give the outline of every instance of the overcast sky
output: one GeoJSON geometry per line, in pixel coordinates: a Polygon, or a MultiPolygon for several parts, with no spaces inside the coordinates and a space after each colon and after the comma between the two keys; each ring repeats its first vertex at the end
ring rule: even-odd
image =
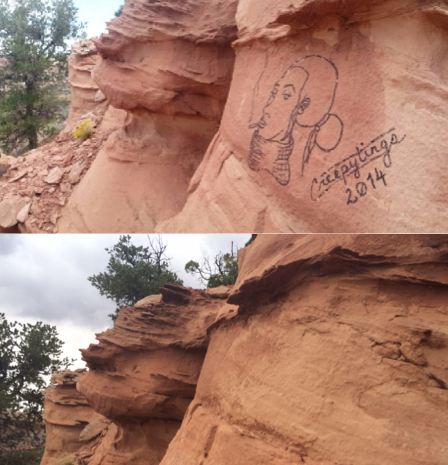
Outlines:
{"type": "MultiPolygon", "coordinates": [[[[90,343],[95,343],[95,333],[101,332],[113,325],[112,321],[107,315],[115,310],[115,303],[99,295],[99,291],[91,285],[87,278],[105,270],[110,256],[104,249],[118,243],[119,235],[0,235],[0,313],[5,313],[8,321],[16,320],[22,322],[34,323],[40,321],[56,326],[61,340],[65,342],[64,356],[79,359],[74,368],[84,367],[84,363],[80,359],[79,348],[87,348],[90,343]]],[[[232,240],[235,247],[242,248],[250,238],[249,234],[235,235],[183,235],[163,235],[164,241],[168,244],[167,253],[172,258],[171,269],[177,273],[186,286],[200,288],[201,284],[196,278],[185,273],[184,266],[191,259],[199,259],[204,255],[213,256],[220,251],[229,252],[232,240]]],[[[148,246],[148,240],[146,235],[131,235],[133,244],[148,246]]]]}
{"type": "Polygon", "coordinates": [[[74,0],[74,4],[78,9],[78,18],[87,25],[85,29],[88,38],[97,37],[106,30],[105,24],[114,17],[114,14],[124,2],[124,0],[74,0]]]}

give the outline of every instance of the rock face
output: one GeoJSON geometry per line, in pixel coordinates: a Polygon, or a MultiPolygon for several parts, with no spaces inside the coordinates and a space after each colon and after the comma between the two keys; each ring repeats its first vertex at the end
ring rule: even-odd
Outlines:
{"type": "Polygon", "coordinates": [[[184,0],[149,2],[137,0],[126,2],[121,16],[108,23],[109,33],[101,36],[96,45],[102,58],[94,70],[94,79],[112,106],[126,111],[128,115],[124,127],[112,135],[104,146],[95,162],[72,196],[64,210],[59,226],[61,232],[152,232],[157,223],[173,216],[181,210],[186,200],[188,185],[217,130],[226,100],[233,70],[234,52],[230,45],[236,37],[235,14],[237,1],[209,2],[202,0],[184,0]]]}
{"type": "MultiPolygon", "coordinates": [[[[205,292],[167,284],[161,288],[161,296],[152,296],[121,310],[113,328],[97,336],[99,343],[81,351],[90,371],[76,384],[79,391],[100,416],[78,431],[82,445],[74,458],[78,465],[144,464],[149,465],[295,464],[320,465],[446,465],[448,425],[446,415],[448,396],[448,235],[258,235],[253,243],[239,252],[239,277],[235,286],[205,292]]],[[[84,417],[69,412],[46,406],[46,419],[59,433],[65,421],[85,424],[84,417]]],[[[54,403],[58,388],[46,395],[54,403]]],[[[75,450],[72,439],[66,443],[75,450]]]]}
{"type": "MultiPolygon", "coordinates": [[[[72,130],[78,118],[93,108],[109,108],[99,129],[118,129],[104,134],[94,152],[76,186],[63,182],[63,195],[33,199],[29,221],[17,221],[18,229],[27,232],[215,232],[430,232],[446,232],[448,227],[445,148],[448,144],[448,106],[444,83],[447,77],[448,6],[439,0],[362,1],[310,0],[274,0],[261,4],[256,0],[125,0],[123,14],[108,23],[109,32],[93,42],[85,41],[75,47],[69,63],[73,105],[66,128],[72,130]]],[[[36,183],[26,180],[16,168],[21,184],[12,188],[5,182],[0,202],[18,194],[28,198],[36,183]]],[[[77,152],[77,147],[65,140],[63,151],[77,152]]],[[[37,153],[44,157],[55,149],[51,144],[37,153]]]]}
{"type": "Polygon", "coordinates": [[[199,379],[195,397],[161,464],[277,464],[304,463],[310,465],[445,465],[448,452],[446,411],[448,404],[448,237],[443,235],[413,236],[312,236],[260,236],[239,254],[240,275],[228,302],[239,307],[229,313],[224,307],[210,330],[210,343],[199,379]]]}
{"type": "Polygon", "coordinates": [[[65,370],[52,375],[51,382],[56,385],[45,390],[45,403],[43,416],[46,426],[46,443],[45,452],[40,465],[50,465],[58,463],[64,459],[64,464],[73,460],[73,455],[80,447],[79,436],[87,424],[92,421],[99,421],[101,418],[89,405],[85,397],[76,390],[76,383],[85,375],[86,371],[79,369],[75,371],[65,370]]]}
{"type": "Polygon", "coordinates": [[[71,88],[70,111],[66,124],[65,131],[73,131],[81,118],[86,114],[96,109],[102,103],[104,107],[108,106],[106,100],[99,90],[98,85],[92,80],[92,72],[93,68],[100,58],[93,41],[91,40],[82,40],[72,45],[71,54],[68,60],[68,68],[69,72],[68,79],[71,88]]]}
{"type": "MultiPolygon", "coordinates": [[[[215,298],[204,292],[167,284],[161,288],[162,298],[145,299],[134,307],[126,307],[121,310],[114,328],[96,336],[100,343],[81,351],[90,371],[78,384],[78,388],[97,412],[111,421],[108,425],[89,425],[92,430],[101,436],[100,441],[82,448],[77,458],[80,464],[159,464],[170,442],[178,430],[185,413],[195,393],[196,385],[203,362],[208,342],[207,328],[215,319],[224,302],[223,298],[215,298]]],[[[86,427],[83,440],[92,435],[86,427]]]]}
{"type": "Polygon", "coordinates": [[[405,0],[398,2],[389,1],[281,0],[262,2],[255,0],[239,0],[237,13],[238,39],[234,44],[236,59],[232,82],[220,129],[189,186],[189,196],[182,212],[175,218],[157,225],[160,232],[446,232],[448,224],[446,209],[448,194],[445,172],[438,167],[445,166],[448,122],[447,97],[443,83],[448,75],[446,52],[448,11],[445,2],[405,0]]]}

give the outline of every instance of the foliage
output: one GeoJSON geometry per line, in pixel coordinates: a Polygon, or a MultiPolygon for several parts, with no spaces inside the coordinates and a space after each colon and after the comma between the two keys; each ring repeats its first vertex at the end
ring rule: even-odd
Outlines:
{"type": "Polygon", "coordinates": [[[45,136],[54,123],[63,118],[61,114],[68,102],[64,95],[67,71],[67,59],[69,52],[68,40],[81,37],[82,24],[77,21],[77,10],[72,0],[0,0],[0,145],[5,152],[20,148],[26,143],[29,149],[37,148],[38,138],[45,136]]]}
{"type": "Polygon", "coordinates": [[[7,451],[15,448],[20,445],[31,448],[41,446],[41,414],[43,407],[43,390],[48,385],[47,377],[54,372],[69,367],[70,361],[66,358],[60,360],[62,344],[59,338],[55,327],[39,322],[33,325],[7,321],[4,314],[0,313],[0,451],[7,451]]]}
{"type": "Polygon", "coordinates": [[[110,256],[106,272],[103,272],[88,278],[92,285],[98,289],[101,294],[114,301],[117,305],[116,314],[109,315],[114,321],[117,317],[119,310],[126,305],[132,305],[148,295],[158,294],[161,286],[166,283],[183,284],[177,275],[168,268],[170,259],[165,254],[167,246],[159,236],[152,240],[148,235],[149,247],[136,246],[131,243],[131,235],[121,235],[118,243],[111,248],[105,248],[110,256]]]}
{"type": "Polygon", "coordinates": [[[123,5],[124,7],[123,3],[115,12],[114,14],[116,18],[117,17],[118,17],[122,15],[123,11],[123,5]]]}
{"type": "Polygon", "coordinates": [[[213,288],[222,285],[227,285],[234,284],[238,276],[238,270],[237,251],[233,253],[233,244],[232,242],[231,252],[223,254],[222,252],[218,253],[212,260],[208,257],[203,257],[200,262],[190,260],[185,266],[185,271],[190,274],[194,275],[198,275],[198,279],[208,288],[213,288]]]}
{"type": "Polygon", "coordinates": [[[42,448],[33,450],[25,451],[0,451],[0,465],[39,465],[42,459],[42,457],[45,449],[42,448]]]}
{"type": "Polygon", "coordinates": [[[250,239],[246,242],[244,247],[246,247],[250,245],[255,239],[257,235],[258,234],[252,234],[250,239]]]}
{"type": "Polygon", "coordinates": [[[84,141],[90,137],[93,133],[94,128],[94,124],[91,118],[88,118],[84,120],[75,128],[73,135],[75,139],[79,139],[83,141],[84,141]]]}

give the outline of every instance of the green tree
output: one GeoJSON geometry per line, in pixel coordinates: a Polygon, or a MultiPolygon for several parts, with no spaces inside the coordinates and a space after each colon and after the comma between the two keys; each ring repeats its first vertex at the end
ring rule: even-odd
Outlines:
{"type": "Polygon", "coordinates": [[[124,4],[122,4],[115,12],[114,14],[116,18],[117,17],[121,16],[123,12],[123,8],[124,4]]]}
{"type": "Polygon", "coordinates": [[[36,148],[40,137],[48,135],[52,125],[62,119],[62,110],[67,104],[66,92],[67,60],[69,53],[68,40],[81,37],[82,24],[77,21],[77,10],[72,0],[0,0],[0,144],[2,149],[7,152],[27,145],[28,149],[36,148]]]}
{"type": "Polygon", "coordinates": [[[161,286],[166,283],[183,284],[175,272],[169,269],[170,258],[165,255],[167,247],[160,235],[153,239],[148,235],[149,247],[137,246],[131,243],[131,235],[121,235],[118,243],[111,248],[105,248],[110,256],[106,271],[88,278],[92,285],[98,289],[102,295],[114,301],[117,306],[115,314],[109,315],[114,321],[117,317],[119,310],[126,305],[132,305],[148,295],[158,294],[161,286]]]}
{"type": "Polygon", "coordinates": [[[235,284],[238,274],[237,250],[234,254],[232,242],[230,253],[224,253],[220,252],[211,259],[208,257],[204,257],[198,262],[191,259],[185,266],[185,271],[190,274],[198,276],[198,280],[208,288],[213,288],[222,285],[226,285],[235,284]]]}
{"type": "Polygon", "coordinates": [[[4,314],[0,312],[0,463],[6,463],[6,457],[10,455],[9,451],[19,447],[31,448],[42,446],[42,428],[43,390],[48,384],[48,375],[68,367],[71,362],[66,358],[60,360],[62,344],[59,338],[55,327],[39,322],[33,325],[7,321],[4,314]]]}

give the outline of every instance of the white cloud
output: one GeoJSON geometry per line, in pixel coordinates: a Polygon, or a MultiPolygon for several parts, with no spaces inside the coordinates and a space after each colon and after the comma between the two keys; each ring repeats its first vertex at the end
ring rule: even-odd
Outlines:
{"type": "Polygon", "coordinates": [[[101,33],[106,32],[106,22],[114,18],[114,14],[124,2],[124,0],[97,0],[93,1],[89,0],[74,0],[75,5],[78,9],[78,17],[82,22],[86,23],[87,38],[98,37],[101,33]]]}
{"type": "MultiPolygon", "coordinates": [[[[113,325],[108,315],[116,309],[114,303],[101,296],[86,278],[105,270],[110,256],[104,249],[118,243],[119,235],[0,235],[0,312],[5,313],[8,320],[32,323],[39,321],[56,326],[61,340],[65,341],[64,356],[80,359],[79,348],[87,348],[89,344],[95,342],[95,333],[101,332],[113,325]]],[[[220,251],[225,252],[229,250],[231,241],[240,249],[248,240],[251,235],[164,235],[163,240],[168,243],[167,253],[172,258],[171,267],[184,282],[184,285],[196,288],[202,287],[196,278],[185,273],[184,266],[190,259],[199,259],[205,254],[213,256],[220,251]]],[[[133,244],[148,246],[148,240],[146,235],[131,235],[133,244]]],[[[75,367],[80,367],[84,364],[79,361],[75,367]]]]}

